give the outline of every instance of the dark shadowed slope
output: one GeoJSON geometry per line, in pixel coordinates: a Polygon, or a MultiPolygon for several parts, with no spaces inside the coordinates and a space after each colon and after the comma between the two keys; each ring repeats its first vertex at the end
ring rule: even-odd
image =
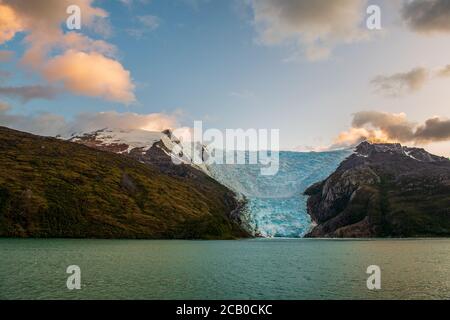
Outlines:
{"type": "Polygon", "coordinates": [[[331,176],[307,189],[304,193],[310,196],[308,200],[308,211],[314,221],[318,224],[307,236],[312,237],[427,237],[450,236],[450,160],[430,154],[423,149],[403,147],[399,144],[371,144],[363,141],[356,149],[354,154],[347,158],[331,176]]]}
{"type": "Polygon", "coordinates": [[[144,164],[131,158],[90,148],[85,146],[52,138],[41,137],[0,127],[0,236],[13,237],[75,237],[114,238],[196,238],[217,239],[241,237],[248,235],[229,217],[237,204],[231,191],[205,175],[195,179],[190,179],[167,174],[151,164],[144,164]]]}

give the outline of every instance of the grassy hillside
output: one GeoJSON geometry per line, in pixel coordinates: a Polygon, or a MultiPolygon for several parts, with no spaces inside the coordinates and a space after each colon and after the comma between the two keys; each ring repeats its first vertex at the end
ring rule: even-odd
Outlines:
{"type": "Polygon", "coordinates": [[[197,182],[162,174],[156,167],[118,155],[93,149],[73,143],[50,138],[45,138],[0,127],[0,237],[63,237],[124,238],[187,238],[224,239],[247,236],[246,232],[229,218],[229,214],[236,206],[232,192],[212,179],[204,178],[200,187],[197,182]]]}

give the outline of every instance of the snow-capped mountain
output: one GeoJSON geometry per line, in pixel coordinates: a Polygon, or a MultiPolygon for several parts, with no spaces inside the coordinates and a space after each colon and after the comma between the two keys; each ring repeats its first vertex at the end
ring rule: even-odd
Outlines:
{"type": "Polygon", "coordinates": [[[113,148],[123,156],[55,138],[34,135],[0,126],[0,163],[9,170],[0,170],[0,205],[6,201],[8,205],[0,208],[0,237],[114,238],[147,239],[227,239],[248,237],[249,233],[243,229],[236,213],[240,206],[233,192],[199,170],[185,164],[175,165],[168,156],[162,141],[167,138],[154,134],[105,131],[71,139],[104,149],[113,148]]]}
{"type": "Polygon", "coordinates": [[[103,149],[117,153],[129,153],[137,148],[142,152],[146,152],[156,143],[168,136],[162,132],[153,132],[142,130],[129,130],[109,129],[105,128],[97,131],[77,135],[69,139],[69,141],[81,143],[87,145],[101,149],[103,149]]]}
{"type": "Polygon", "coordinates": [[[447,236],[450,232],[450,160],[429,153],[423,149],[406,147],[396,143],[387,143],[379,144],[363,142],[355,148],[355,152],[345,159],[329,177],[310,186],[305,192],[308,197],[308,211],[317,226],[307,235],[313,237],[412,237],[447,236]]]}
{"type": "MultiPolygon", "coordinates": [[[[260,176],[260,165],[195,164],[193,158],[194,147],[192,143],[183,143],[168,130],[161,132],[151,132],[143,130],[131,130],[104,129],[74,136],[69,140],[102,150],[113,152],[129,156],[143,163],[155,165],[163,172],[171,175],[195,180],[200,185],[205,173],[235,192],[239,199],[245,198],[247,202],[244,212],[246,222],[255,233],[267,237],[301,237],[310,230],[311,220],[306,210],[307,195],[303,195],[304,190],[311,184],[324,179],[334,171],[342,161],[352,154],[354,158],[360,161],[368,161],[372,159],[384,159],[387,155],[398,158],[401,164],[407,159],[416,163],[438,163],[449,160],[431,154],[422,149],[403,146],[399,144],[372,144],[364,141],[353,150],[345,150],[330,152],[280,152],[279,165],[281,170],[274,176],[260,176]],[[176,165],[177,161],[182,165],[176,165]]],[[[207,150],[200,145],[201,158],[206,158],[208,154],[207,150]]]]}
{"type": "Polygon", "coordinates": [[[101,150],[122,154],[129,155],[144,163],[150,163],[168,167],[170,163],[175,164],[182,164],[189,165],[206,173],[210,174],[205,165],[194,161],[193,154],[199,150],[203,152],[202,146],[195,145],[191,142],[183,142],[173,135],[169,129],[162,132],[157,132],[135,129],[127,130],[106,128],[97,131],[73,135],[69,141],[78,143],[101,150]]]}
{"type": "MultiPolygon", "coordinates": [[[[245,164],[238,165],[216,164],[194,164],[192,157],[192,143],[181,143],[170,131],[158,132],[152,132],[141,130],[129,130],[104,129],[93,132],[76,135],[69,140],[102,150],[113,152],[129,156],[141,162],[155,165],[162,171],[171,175],[196,179],[204,173],[208,175],[235,192],[239,199],[245,198],[247,202],[244,215],[251,221],[245,221],[256,234],[268,237],[299,237],[305,234],[310,228],[310,219],[306,212],[306,196],[301,195],[305,188],[312,183],[324,178],[333,172],[339,164],[352,151],[320,152],[280,152],[280,171],[274,176],[264,176],[260,174],[262,164],[251,165],[245,164]],[[176,165],[171,161],[181,159],[184,165],[176,165]]],[[[205,148],[200,149],[205,159],[209,155],[205,148]]]]}

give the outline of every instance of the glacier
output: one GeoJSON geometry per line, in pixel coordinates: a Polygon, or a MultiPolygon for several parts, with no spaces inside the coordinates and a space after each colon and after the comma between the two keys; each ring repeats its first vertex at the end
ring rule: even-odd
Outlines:
{"type": "MultiPolygon", "coordinates": [[[[247,199],[247,204],[243,213],[248,217],[249,223],[255,234],[264,237],[276,237],[295,238],[302,237],[311,229],[312,222],[306,210],[306,203],[307,197],[303,195],[304,190],[314,183],[323,180],[331,174],[345,158],[351,154],[352,150],[341,150],[326,152],[297,152],[283,151],[279,152],[279,170],[277,174],[272,176],[262,176],[260,170],[261,164],[213,164],[208,166],[209,173],[217,180],[237,193],[239,197],[247,199]]],[[[247,160],[250,154],[246,152],[247,160]]]]}
{"type": "Polygon", "coordinates": [[[183,143],[171,134],[164,132],[151,132],[143,130],[127,130],[106,128],[89,133],[73,134],[68,140],[79,143],[85,140],[92,144],[103,147],[118,153],[128,153],[137,149],[144,153],[148,151],[156,142],[161,141],[165,148],[164,152],[174,160],[191,165],[211,176],[235,192],[242,199],[246,199],[246,206],[242,211],[245,222],[254,234],[266,237],[283,237],[294,238],[301,237],[311,229],[311,220],[306,211],[306,198],[303,194],[304,190],[311,185],[328,177],[346,157],[351,154],[354,150],[346,150],[323,152],[302,152],[280,151],[278,159],[278,174],[271,176],[265,176],[261,174],[261,168],[269,165],[257,164],[248,164],[252,154],[243,151],[247,164],[196,164],[193,160],[194,152],[211,152],[206,147],[190,142],[183,143]]]}

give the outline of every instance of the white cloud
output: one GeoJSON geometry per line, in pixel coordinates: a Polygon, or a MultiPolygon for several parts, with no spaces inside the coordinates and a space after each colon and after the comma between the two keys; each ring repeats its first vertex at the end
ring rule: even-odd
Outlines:
{"type": "Polygon", "coordinates": [[[138,16],[138,21],[144,26],[150,29],[150,30],[154,30],[159,27],[161,20],[159,17],[152,15],[145,15],[143,16],[138,16]]]}
{"type": "Polygon", "coordinates": [[[153,15],[142,15],[144,16],[139,16],[136,18],[139,25],[138,27],[132,28],[127,29],[128,34],[133,37],[137,39],[140,39],[146,34],[157,29],[160,25],[162,20],[158,17],[153,15]]]}
{"type": "Polygon", "coordinates": [[[125,70],[120,63],[95,52],[87,53],[69,50],[62,55],[50,59],[43,67],[43,74],[45,78],[51,82],[62,82],[66,89],[78,94],[95,97],[101,97],[107,100],[116,101],[128,104],[135,101],[134,88],[129,71],[125,70]]]}

